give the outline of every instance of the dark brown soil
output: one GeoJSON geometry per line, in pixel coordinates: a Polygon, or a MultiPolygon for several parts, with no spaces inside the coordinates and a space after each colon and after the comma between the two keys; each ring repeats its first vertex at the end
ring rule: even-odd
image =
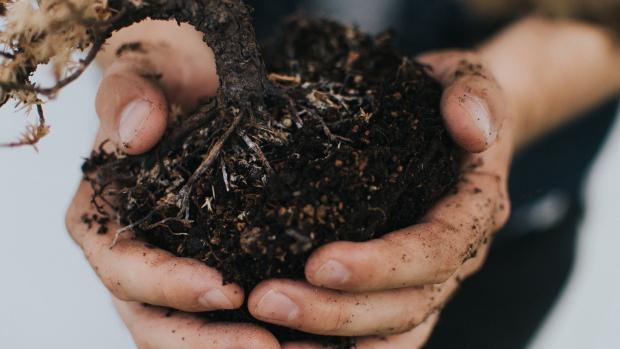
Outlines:
{"type": "MultiPolygon", "coordinates": [[[[84,172],[99,194],[113,184],[119,188],[113,204],[123,224],[132,228],[140,239],[181,256],[195,258],[219,270],[227,282],[236,282],[248,290],[263,280],[276,277],[302,279],[305,260],[317,247],[336,240],[365,241],[414,223],[442,196],[450,190],[459,178],[459,151],[449,138],[439,114],[440,86],[427,75],[423,67],[394,50],[387,34],[374,38],[331,22],[296,19],[286,23],[281,36],[263,49],[269,80],[263,105],[251,110],[249,117],[222,117],[227,111],[217,98],[207,102],[195,112],[172,123],[163,141],[152,151],[142,156],[126,157],[97,153],[84,165],[84,172]],[[206,159],[210,159],[209,167],[203,168],[206,159]]],[[[207,313],[209,319],[253,321],[246,310],[207,313]]],[[[319,338],[297,332],[268,326],[281,340],[319,338]]],[[[344,348],[351,347],[351,339],[323,338],[319,340],[344,348]]]]}

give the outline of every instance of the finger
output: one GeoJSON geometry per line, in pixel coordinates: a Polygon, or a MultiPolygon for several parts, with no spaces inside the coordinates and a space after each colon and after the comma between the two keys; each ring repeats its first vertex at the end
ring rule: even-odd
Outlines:
{"type": "Polygon", "coordinates": [[[169,253],[159,249],[148,247],[142,242],[134,239],[127,233],[121,236],[117,243],[111,248],[118,226],[110,222],[107,234],[98,234],[99,225],[95,224],[88,225],[83,222],[83,217],[91,217],[96,214],[91,203],[92,191],[86,182],[82,182],[68,212],[66,222],[70,234],[83,250],[86,257],[104,284],[116,297],[126,301],[135,301],[173,308],[191,312],[238,308],[242,305],[244,297],[242,289],[236,285],[224,285],[220,274],[199,261],[176,257],[169,253]]]}
{"type": "MultiPolygon", "coordinates": [[[[409,331],[402,334],[385,336],[376,336],[365,338],[360,338],[356,340],[355,349],[418,349],[423,347],[430,337],[439,318],[439,312],[434,312],[421,324],[409,331]]],[[[320,349],[325,347],[320,345],[311,343],[287,343],[282,346],[283,349],[320,349]]]]}
{"type": "Polygon", "coordinates": [[[96,100],[96,110],[101,122],[101,129],[108,139],[114,142],[118,148],[130,154],[139,154],[147,151],[155,145],[163,135],[167,126],[168,108],[164,94],[155,83],[139,76],[131,64],[119,61],[109,68],[100,85],[96,100]]]}
{"type": "Polygon", "coordinates": [[[103,56],[113,63],[119,60],[132,63],[140,74],[156,79],[169,101],[182,106],[186,109],[191,109],[202,97],[215,95],[219,86],[213,50],[203,42],[203,33],[196,30],[194,26],[183,23],[179,25],[174,21],[160,21],[146,20],[137,25],[133,25],[123,29],[109,39],[109,47],[116,48],[116,52],[104,52],[103,56]],[[144,32],[149,32],[154,40],[145,40],[144,32]],[[184,40],[178,40],[179,35],[183,36],[184,40]]]}
{"type": "Polygon", "coordinates": [[[317,344],[305,342],[293,342],[289,343],[286,343],[282,345],[282,349],[325,349],[325,346],[317,344]]]}
{"type": "Polygon", "coordinates": [[[507,159],[503,144],[484,153],[484,164],[476,166],[482,157],[472,155],[465,165],[464,179],[458,185],[456,194],[450,194],[442,200],[422,219],[421,223],[367,242],[359,243],[342,241],[329,244],[318,249],[306,263],[305,274],[308,281],[316,286],[355,292],[398,288],[445,282],[467,259],[475,255],[479,247],[488,242],[493,233],[507,221],[509,214],[509,204],[506,185],[507,159]]]}
{"type": "Polygon", "coordinates": [[[356,344],[356,349],[417,349],[422,348],[429,338],[439,318],[439,313],[436,312],[431,315],[421,324],[408,332],[401,334],[389,336],[375,337],[364,339],[360,339],[356,344]]]}
{"type": "Polygon", "coordinates": [[[215,95],[219,84],[215,67],[215,62],[212,50],[205,45],[197,45],[179,50],[172,49],[162,42],[154,43],[136,41],[119,47],[117,57],[107,70],[98,92],[96,100],[96,108],[101,120],[101,125],[108,138],[115,142],[119,148],[130,154],[139,154],[148,150],[158,142],[165,130],[170,106],[167,101],[186,110],[193,108],[200,98],[215,95]]]}
{"type": "MultiPolygon", "coordinates": [[[[437,313],[446,305],[463,279],[475,272],[483,265],[489,249],[485,248],[476,257],[469,260],[444,284],[389,291],[357,294],[349,294],[315,288],[306,283],[287,280],[271,280],[259,285],[251,294],[248,301],[248,308],[253,315],[265,321],[314,333],[347,336],[358,336],[379,335],[389,339],[388,343],[424,343],[433,328],[437,313]],[[407,333],[402,336],[384,336],[394,333],[407,333]],[[417,329],[409,332],[413,328],[417,329]]],[[[284,348],[316,348],[315,343],[287,343],[284,348]]]]}
{"type": "Polygon", "coordinates": [[[500,87],[490,71],[486,67],[478,55],[470,52],[456,51],[443,51],[445,52],[425,54],[417,58],[420,62],[430,67],[429,73],[445,87],[441,102],[441,111],[447,127],[455,141],[468,152],[480,152],[485,150],[495,143],[498,133],[506,116],[506,101],[500,87]]]}
{"type": "Polygon", "coordinates": [[[350,294],[314,287],[304,282],[287,280],[270,280],[262,283],[253,290],[248,299],[248,308],[252,315],[263,321],[321,335],[356,336],[401,333],[407,331],[423,322],[431,313],[444,304],[458,285],[456,276],[444,284],[379,292],[350,294]]]}
{"type": "Polygon", "coordinates": [[[280,346],[275,338],[267,331],[258,327],[246,324],[232,324],[210,323],[190,315],[178,313],[167,314],[166,310],[134,303],[125,302],[115,299],[115,304],[121,317],[128,328],[138,348],[184,349],[233,349],[244,348],[279,349],[280,346]]]}

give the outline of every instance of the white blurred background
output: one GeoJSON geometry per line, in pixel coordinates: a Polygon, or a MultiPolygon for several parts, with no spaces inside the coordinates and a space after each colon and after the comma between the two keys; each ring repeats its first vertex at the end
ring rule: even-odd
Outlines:
{"type": "MultiPolygon", "coordinates": [[[[48,104],[45,110],[53,131],[40,145],[38,154],[31,148],[0,150],[0,348],[20,349],[47,348],[82,349],[133,348],[132,340],[113,310],[107,293],[65,231],[64,213],[79,179],[82,158],[88,154],[97,123],[94,108],[94,99],[99,73],[91,68],[86,75],[63,91],[59,100],[48,104]]],[[[549,320],[532,345],[534,349],[620,348],[620,252],[620,215],[618,209],[620,200],[620,154],[620,123],[615,128],[605,150],[593,168],[586,190],[588,213],[582,225],[577,265],[569,286],[549,320]]],[[[23,113],[14,113],[8,105],[0,111],[0,142],[12,140],[23,130],[26,120],[23,113]]]]}

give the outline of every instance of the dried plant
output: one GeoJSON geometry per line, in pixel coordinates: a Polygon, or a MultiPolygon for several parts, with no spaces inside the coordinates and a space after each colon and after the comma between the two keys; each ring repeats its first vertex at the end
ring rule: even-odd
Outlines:
{"type": "Polygon", "coordinates": [[[4,27],[0,33],[0,43],[2,59],[0,66],[0,97],[1,105],[12,99],[17,101],[17,106],[22,106],[29,110],[36,106],[39,116],[39,124],[28,126],[21,139],[3,146],[34,145],[47,134],[49,129],[45,122],[41,106],[44,102],[44,98],[53,98],[61,88],[77,78],[94,59],[104,40],[97,38],[98,29],[109,25],[107,21],[113,17],[113,11],[108,9],[106,0],[43,0],[36,2],[29,0],[2,0],[0,7],[4,27]],[[38,66],[51,63],[56,82],[53,86],[45,87],[39,86],[30,79],[38,66]],[[89,54],[83,59],[77,62],[72,60],[75,50],[82,50],[90,48],[89,54]]]}
{"type": "MultiPolygon", "coordinates": [[[[29,0],[0,0],[0,13],[6,22],[0,36],[2,62],[0,66],[0,106],[12,99],[28,108],[43,104],[46,99],[55,97],[59,90],[77,78],[95,58],[107,38],[116,30],[148,18],[190,23],[209,37],[211,47],[216,54],[216,65],[221,75],[220,104],[230,109],[234,115],[242,113],[247,114],[253,109],[262,109],[265,88],[269,85],[255,36],[249,9],[239,0],[40,0],[36,2],[29,0]],[[32,74],[40,65],[52,63],[56,83],[49,87],[39,86],[31,80],[32,74]],[[86,57],[76,62],[72,61],[73,53],[78,50],[88,50],[86,57]]],[[[34,143],[46,132],[31,132],[28,142],[14,143],[34,143]]],[[[44,123],[35,128],[43,130],[44,123]]]]}

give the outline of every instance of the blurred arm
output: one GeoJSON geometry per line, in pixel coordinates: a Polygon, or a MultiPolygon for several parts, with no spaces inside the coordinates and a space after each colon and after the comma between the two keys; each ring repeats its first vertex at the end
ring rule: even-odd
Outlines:
{"type": "Polygon", "coordinates": [[[586,109],[620,91],[620,47],[610,33],[598,27],[578,22],[549,20],[535,17],[531,17],[516,23],[481,47],[481,54],[511,102],[516,104],[514,107],[517,113],[515,141],[518,148],[571,119],[586,109]]]}

